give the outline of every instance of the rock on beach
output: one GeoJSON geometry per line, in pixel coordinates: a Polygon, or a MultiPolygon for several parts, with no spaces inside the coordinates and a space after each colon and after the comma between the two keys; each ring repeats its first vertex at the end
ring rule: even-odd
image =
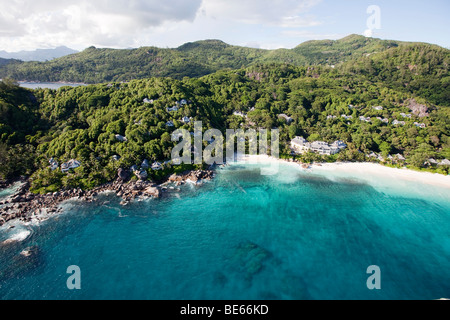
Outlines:
{"type": "MultiPolygon", "coordinates": [[[[58,206],[63,202],[72,199],[79,199],[88,202],[93,202],[100,193],[111,191],[115,193],[118,197],[122,198],[121,204],[125,205],[134,200],[141,197],[147,198],[151,197],[156,198],[161,198],[163,189],[162,186],[146,180],[133,181],[127,182],[131,175],[128,171],[123,169],[118,171],[118,177],[115,181],[96,188],[90,191],[84,191],[80,189],[66,190],[45,195],[33,194],[29,191],[30,185],[29,181],[26,181],[13,196],[3,202],[3,206],[0,210],[0,226],[12,220],[18,219],[24,222],[29,222],[33,219],[41,221],[62,211],[58,206]]],[[[209,180],[213,178],[213,171],[189,171],[179,175],[173,175],[169,177],[166,183],[173,183],[178,186],[189,181],[197,184],[204,180],[209,180]]]]}

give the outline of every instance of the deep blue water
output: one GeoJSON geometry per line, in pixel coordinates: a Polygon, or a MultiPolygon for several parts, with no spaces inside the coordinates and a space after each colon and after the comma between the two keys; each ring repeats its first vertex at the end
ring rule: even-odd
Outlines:
{"type": "Polygon", "coordinates": [[[122,208],[114,195],[103,195],[96,204],[84,204],[76,200],[65,204],[65,213],[38,225],[18,226],[0,231],[0,242],[25,232],[26,240],[0,246],[0,299],[179,299],[184,300],[215,299],[429,299],[450,298],[450,192],[446,190],[437,192],[427,185],[422,195],[411,195],[403,188],[395,189],[395,181],[385,190],[376,189],[362,180],[337,178],[329,179],[322,175],[305,173],[290,166],[282,166],[280,174],[273,176],[262,176],[257,166],[231,166],[218,172],[216,179],[200,187],[186,186],[179,192],[173,191],[163,199],[138,202],[122,208]],[[81,290],[67,290],[67,266],[76,265],[81,269],[81,290]],[[370,265],[378,265],[381,270],[381,290],[369,290],[365,284],[369,276],[366,272],[370,265]],[[35,255],[26,259],[18,253],[29,247],[35,248],[35,255]]]}

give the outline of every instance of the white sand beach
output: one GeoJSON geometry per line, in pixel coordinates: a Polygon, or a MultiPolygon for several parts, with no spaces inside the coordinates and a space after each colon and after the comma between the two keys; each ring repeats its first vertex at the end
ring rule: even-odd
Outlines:
{"type": "Polygon", "coordinates": [[[388,178],[394,180],[400,180],[419,183],[423,184],[427,184],[442,188],[448,188],[450,193],[450,176],[445,176],[441,174],[435,174],[428,172],[421,172],[403,168],[402,169],[387,167],[379,164],[371,163],[327,163],[320,166],[314,165],[312,166],[314,171],[320,171],[324,172],[328,171],[344,173],[353,176],[359,176],[368,175],[388,178]]]}
{"type": "MultiPolygon", "coordinates": [[[[403,180],[403,182],[415,182],[423,184],[427,184],[442,188],[448,188],[450,193],[450,176],[446,176],[441,174],[435,174],[428,172],[419,172],[404,168],[402,169],[388,167],[374,163],[362,163],[339,162],[335,163],[312,164],[308,170],[309,172],[323,174],[327,175],[327,173],[334,176],[354,178],[373,177],[377,177],[381,179],[396,180],[403,180]]],[[[264,155],[258,155],[256,156],[247,156],[239,160],[247,163],[274,164],[278,162],[295,166],[302,168],[302,164],[291,162],[287,160],[279,159],[264,155]]]]}

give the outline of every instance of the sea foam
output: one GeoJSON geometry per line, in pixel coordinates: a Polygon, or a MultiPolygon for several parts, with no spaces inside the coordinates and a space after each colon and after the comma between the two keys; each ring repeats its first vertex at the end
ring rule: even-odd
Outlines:
{"type": "Polygon", "coordinates": [[[9,238],[10,239],[5,240],[2,244],[7,244],[15,242],[22,242],[26,240],[31,235],[31,231],[27,230],[23,230],[17,233],[16,233],[9,238]]]}

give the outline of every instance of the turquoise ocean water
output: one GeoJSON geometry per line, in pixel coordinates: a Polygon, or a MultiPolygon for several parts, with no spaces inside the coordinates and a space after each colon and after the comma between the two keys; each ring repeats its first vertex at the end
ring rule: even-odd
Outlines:
{"type": "Polygon", "coordinates": [[[103,194],[97,203],[87,204],[74,200],[64,204],[65,213],[38,225],[16,225],[15,229],[0,228],[0,242],[10,239],[18,240],[0,246],[0,299],[178,299],[182,300],[263,299],[429,299],[450,298],[450,190],[429,186],[416,186],[410,190],[398,181],[384,181],[385,187],[375,187],[366,180],[303,171],[297,167],[282,165],[277,175],[262,176],[258,165],[234,165],[218,171],[216,178],[200,187],[188,185],[160,200],[147,200],[122,207],[114,195],[103,194]],[[67,267],[77,265],[81,270],[81,290],[67,290],[67,267]],[[368,290],[366,283],[368,278],[367,267],[378,265],[381,271],[381,290],[368,290]],[[25,257],[19,254],[26,248],[32,248],[33,256],[25,257]]]}

